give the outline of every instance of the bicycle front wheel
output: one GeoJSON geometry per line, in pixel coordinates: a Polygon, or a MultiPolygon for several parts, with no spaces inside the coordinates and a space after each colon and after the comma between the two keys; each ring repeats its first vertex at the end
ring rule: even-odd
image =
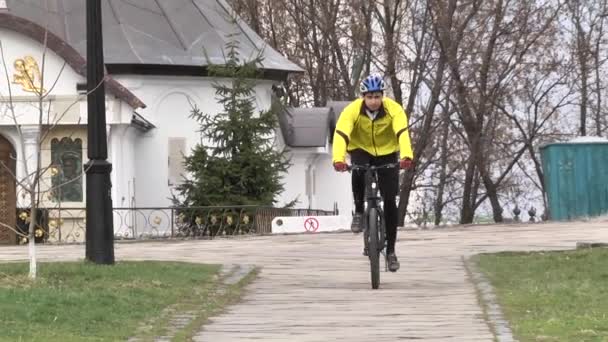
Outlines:
{"type": "Polygon", "coordinates": [[[369,211],[368,234],[369,238],[368,242],[369,246],[368,252],[370,261],[371,277],[372,289],[378,289],[380,281],[380,253],[381,249],[379,235],[379,227],[378,212],[376,208],[371,208],[369,211]]]}

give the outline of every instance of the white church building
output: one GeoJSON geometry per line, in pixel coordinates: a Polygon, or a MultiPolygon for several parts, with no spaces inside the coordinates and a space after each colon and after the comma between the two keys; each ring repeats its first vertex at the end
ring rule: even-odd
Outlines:
{"type": "MultiPolygon", "coordinates": [[[[193,103],[206,113],[216,113],[222,109],[216,101],[213,83],[219,80],[207,76],[207,56],[212,63],[221,64],[228,33],[238,33],[241,56],[248,57],[263,49],[263,77],[256,84],[256,101],[259,109],[269,108],[274,86],[280,86],[291,73],[302,73],[302,69],[268,46],[242,20],[232,25],[229,15],[232,11],[224,0],[178,0],[136,1],[102,0],[104,57],[108,76],[105,83],[108,147],[108,160],[112,165],[112,199],[114,208],[162,208],[171,206],[172,188],[181,181],[183,155],[188,153],[200,140],[199,125],[189,116],[193,103]]],[[[86,43],[85,0],[0,0],[0,39],[2,50],[0,73],[0,160],[5,166],[0,169],[0,222],[14,226],[17,207],[27,207],[13,178],[22,180],[37,166],[36,143],[42,137],[40,159],[43,169],[42,188],[49,190],[41,198],[41,206],[71,208],[70,218],[77,232],[63,232],[76,242],[84,239],[85,182],[82,169],[87,160],[86,43]]],[[[331,162],[332,127],[344,103],[333,103],[326,108],[290,109],[281,114],[277,129],[279,148],[288,148],[293,164],[285,180],[286,191],[280,195],[278,207],[297,198],[296,207],[332,210],[348,213],[352,210],[349,175],[333,173],[331,162]]],[[[0,226],[0,243],[12,243],[15,235],[0,226]]],[[[51,228],[66,224],[62,221],[51,221],[51,228]]]]}

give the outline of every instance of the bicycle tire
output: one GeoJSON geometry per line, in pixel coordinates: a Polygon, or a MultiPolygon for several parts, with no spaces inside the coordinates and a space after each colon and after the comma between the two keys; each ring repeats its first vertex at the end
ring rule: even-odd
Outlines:
{"type": "Polygon", "coordinates": [[[378,207],[377,211],[378,217],[379,215],[378,222],[378,231],[379,237],[380,245],[379,247],[381,253],[386,246],[387,239],[386,241],[386,230],[384,218],[384,212],[380,209],[378,207]]]}
{"type": "Polygon", "coordinates": [[[384,215],[383,211],[379,208],[377,210],[378,217],[378,224],[379,246],[379,254],[383,255],[384,257],[384,261],[385,271],[388,271],[388,267],[387,258],[386,254],[384,253],[386,249],[387,245],[386,231],[384,219],[384,215]]]}
{"type": "Polygon", "coordinates": [[[372,289],[378,289],[380,282],[380,252],[381,248],[379,244],[378,217],[378,212],[376,208],[371,208],[369,211],[369,220],[368,224],[369,234],[369,255],[370,263],[371,279],[372,289]]]}

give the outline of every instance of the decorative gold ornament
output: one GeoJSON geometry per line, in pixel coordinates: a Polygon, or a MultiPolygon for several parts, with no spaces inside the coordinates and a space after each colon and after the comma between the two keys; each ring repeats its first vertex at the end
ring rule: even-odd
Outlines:
{"type": "Polygon", "coordinates": [[[27,219],[28,219],[29,216],[27,212],[24,211],[20,213],[19,218],[24,221],[27,219]]]}
{"type": "Polygon", "coordinates": [[[62,219],[51,219],[48,224],[50,228],[52,228],[54,229],[64,225],[64,220],[62,219]]]}
{"type": "Polygon", "coordinates": [[[155,225],[159,225],[162,221],[162,220],[159,216],[155,216],[154,221],[153,221],[155,225]]]}
{"type": "Polygon", "coordinates": [[[12,83],[21,85],[23,91],[30,92],[34,92],[38,94],[43,94],[47,91],[41,86],[42,78],[38,64],[32,56],[25,56],[24,58],[15,60],[14,62],[15,72],[13,76],[13,81],[12,83]]]}

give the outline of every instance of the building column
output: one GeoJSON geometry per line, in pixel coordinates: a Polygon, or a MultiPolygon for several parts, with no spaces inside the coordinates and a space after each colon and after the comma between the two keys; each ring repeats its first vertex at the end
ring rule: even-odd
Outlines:
{"type": "MultiPolygon", "coordinates": [[[[19,164],[18,168],[20,171],[17,176],[19,182],[22,182],[26,184],[33,180],[33,176],[37,169],[38,165],[38,147],[40,128],[37,124],[30,126],[22,126],[21,129],[24,149],[21,156],[18,158],[19,164]]],[[[24,207],[30,207],[30,199],[24,191],[24,189],[18,186],[17,190],[18,202],[24,207]]]]}

